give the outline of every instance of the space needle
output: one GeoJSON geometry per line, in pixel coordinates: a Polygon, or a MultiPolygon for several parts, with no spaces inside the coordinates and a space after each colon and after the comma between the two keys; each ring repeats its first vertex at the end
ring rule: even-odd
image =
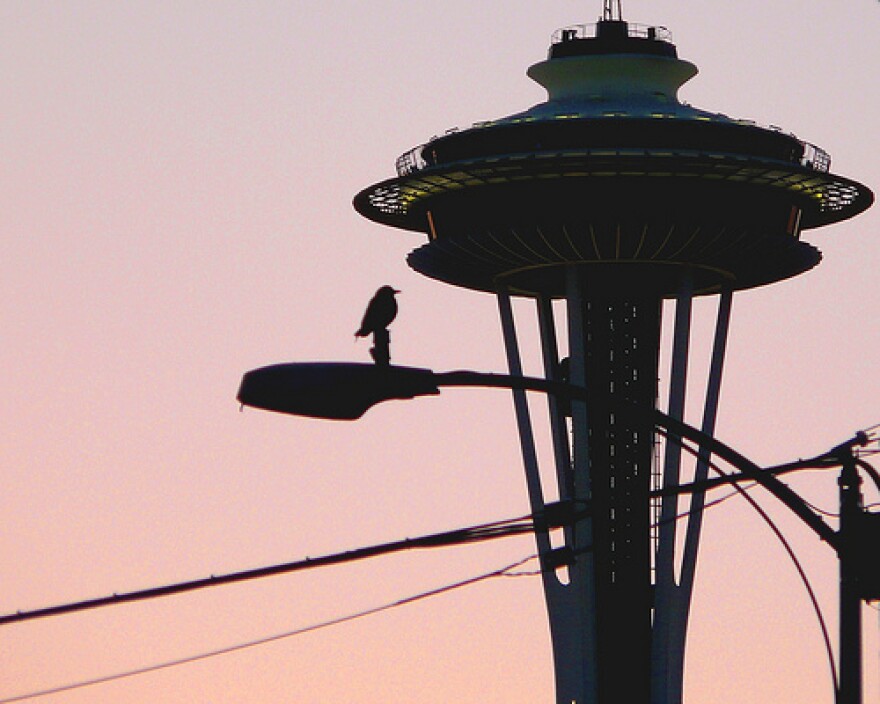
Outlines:
{"type": "MultiPolygon", "coordinates": [[[[710,436],[714,431],[733,294],[801,275],[819,264],[822,254],[805,239],[812,229],[849,219],[870,207],[874,197],[866,186],[831,172],[829,153],[782,130],[687,105],[677,98],[679,88],[698,73],[695,65],[679,58],[668,29],[625,22],[619,1],[606,0],[597,23],[564,27],[553,34],[547,59],[530,66],[527,75],[547,90],[547,100],[520,112],[445,133],[403,154],[396,162],[396,176],[366,188],[353,199],[357,211],[374,222],[420,234],[425,240],[406,259],[414,270],[436,281],[496,296],[511,377],[523,376],[519,333],[513,317],[512,298],[533,300],[547,380],[587,388],[586,400],[550,396],[549,413],[555,464],[555,486],[542,485],[532,420],[523,389],[512,392],[532,513],[539,516],[554,496],[574,508],[578,517],[564,531],[564,545],[552,544],[549,529],[536,530],[553,650],[557,702],[567,704],[681,704],[683,656],[701,527],[703,493],[692,494],[686,520],[676,521],[678,497],[671,492],[658,499],[651,496],[679,485],[682,473],[681,444],[668,440],[658,460],[651,416],[620,412],[627,407],[653,409],[662,404],[671,418],[682,419],[688,379],[692,303],[696,295],[717,298],[717,314],[701,429],[710,436]],[[663,324],[670,329],[668,399],[657,398],[663,324]],[[663,301],[674,300],[674,313],[663,321],[663,301]]],[[[695,466],[694,481],[707,477],[710,456],[705,450],[695,466]]]]}

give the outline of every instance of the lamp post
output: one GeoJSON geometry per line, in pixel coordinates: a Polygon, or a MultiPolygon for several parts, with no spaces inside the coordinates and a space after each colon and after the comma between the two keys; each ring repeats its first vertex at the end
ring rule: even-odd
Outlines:
{"type": "MultiPolygon", "coordinates": [[[[249,371],[243,377],[236,399],[243,405],[291,415],[334,420],[355,420],[376,404],[390,400],[407,400],[422,396],[439,395],[441,387],[482,387],[541,392],[562,400],[584,401],[592,397],[587,388],[551,379],[464,370],[437,372],[426,368],[339,362],[308,362],[271,365],[249,371]]],[[[737,468],[746,478],[758,482],[791,510],[826,543],[838,550],[838,534],[791,489],[774,475],[763,471],[761,467],[713,436],[655,408],[647,408],[621,400],[604,399],[618,413],[663,429],[674,437],[689,440],[699,446],[701,452],[714,454],[737,468]]],[[[658,493],[662,495],[676,494],[677,486],[658,493]]]]}
{"type": "MultiPolygon", "coordinates": [[[[863,509],[858,466],[867,469],[880,489],[880,475],[868,465],[857,460],[854,448],[868,444],[869,438],[863,431],[823,455],[783,466],[784,470],[840,465],[840,527],[836,532],[798,495],[777,477],[775,472],[767,471],[718,439],[656,408],[648,409],[624,400],[604,399],[616,414],[639,418],[667,432],[670,436],[696,444],[701,458],[708,463],[710,454],[722,459],[740,471],[726,481],[746,479],[757,482],[796,514],[818,537],[838,553],[840,568],[840,680],[835,704],[862,704],[861,630],[861,601],[880,599],[880,575],[869,551],[880,542],[880,522],[877,514],[868,513],[863,509]]],[[[249,371],[244,375],[236,398],[241,404],[284,414],[336,420],[355,420],[379,402],[437,395],[442,387],[484,387],[546,393],[560,402],[586,401],[590,396],[587,388],[550,379],[463,370],[439,372],[424,368],[334,362],[277,364],[249,371]]],[[[581,542],[579,550],[551,548],[548,524],[537,522],[535,528],[543,576],[564,565],[573,568],[583,564],[593,545],[581,542]]],[[[698,477],[690,486],[667,487],[654,495],[702,494],[711,483],[698,477]]],[[[565,530],[581,530],[593,508],[588,500],[565,530]]],[[[577,618],[578,605],[572,604],[573,617],[577,618]]]]}

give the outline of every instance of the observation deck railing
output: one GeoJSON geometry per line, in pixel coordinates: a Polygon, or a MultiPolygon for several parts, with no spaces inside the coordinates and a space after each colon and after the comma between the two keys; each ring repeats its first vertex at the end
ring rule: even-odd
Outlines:
{"type": "Polygon", "coordinates": [[[804,155],[801,160],[802,165],[809,167],[816,171],[826,173],[830,171],[831,158],[829,153],[814,144],[802,141],[801,143],[804,147],[804,155]]]}
{"type": "Polygon", "coordinates": [[[422,150],[427,145],[423,144],[413,148],[398,157],[395,163],[397,173],[399,177],[404,177],[421,170],[427,166],[427,163],[422,156],[422,150]]]}
{"type": "MultiPolygon", "coordinates": [[[[558,29],[551,35],[551,44],[557,44],[578,39],[588,39],[598,37],[599,24],[577,24],[558,29]]],[[[631,38],[637,38],[659,40],[672,43],[672,33],[667,27],[630,23],[626,23],[627,36],[631,38]]]]}
{"type": "MultiPolygon", "coordinates": [[[[420,171],[431,166],[423,156],[424,148],[441,137],[434,136],[426,143],[417,146],[409,150],[398,157],[395,164],[398,177],[404,177],[420,171]]],[[[789,135],[800,143],[803,149],[803,153],[796,163],[815,171],[825,173],[830,171],[831,158],[829,153],[816,145],[796,138],[794,135],[789,135]]],[[[750,120],[736,120],[737,124],[767,129],[750,120]]],[[[493,124],[492,121],[475,123],[473,129],[484,128],[493,124]]],[[[458,128],[452,128],[446,131],[445,135],[453,134],[460,131],[458,128]]],[[[780,128],[771,125],[770,130],[781,132],[780,128]]],[[[631,150],[626,149],[621,151],[630,154],[631,150]]]]}

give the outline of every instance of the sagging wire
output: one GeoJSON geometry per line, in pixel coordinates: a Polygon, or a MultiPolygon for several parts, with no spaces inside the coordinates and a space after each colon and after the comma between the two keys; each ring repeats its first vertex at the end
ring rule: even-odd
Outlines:
{"type": "Polygon", "coordinates": [[[227,647],[119,673],[100,677],[11,697],[0,699],[0,704],[9,704],[26,700],[84,688],[154,672],[252,648],[348,622],[386,611],[497,577],[510,577],[531,576],[540,572],[529,571],[521,572],[515,570],[538,557],[534,554],[500,568],[431,590],[358,612],[319,623],[227,647]]]}
{"type": "MultiPolygon", "coordinates": [[[[13,622],[161,596],[304,569],[351,561],[402,550],[456,545],[533,532],[542,522],[545,528],[548,522],[540,516],[523,516],[517,518],[411,539],[280,565],[134,592],[26,612],[19,612],[0,617],[0,625],[13,622]]],[[[303,628],[241,644],[126,672],[0,700],[0,704],[6,704],[139,675],[245,649],[357,619],[495,577],[514,577],[539,575],[541,570],[513,572],[516,568],[537,557],[533,555],[505,567],[476,577],[360,612],[303,628]]],[[[758,484],[752,483],[745,487],[738,484],[742,479],[728,474],[710,460],[707,465],[719,475],[719,479],[706,481],[704,487],[691,487],[691,491],[703,490],[730,483],[735,491],[705,504],[702,510],[716,506],[737,495],[742,495],[765,521],[780,541],[796,568],[812,603],[824,639],[835,690],[838,686],[838,678],[828,631],[820,606],[805,571],[787,540],[769,516],[747,492],[758,484]]],[[[825,456],[765,469],[774,474],[808,468],[809,462],[816,470],[832,466],[825,456]]],[[[689,454],[698,457],[699,451],[680,438],[658,429],[659,434],[677,443],[689,454]]],[[[880,489],[880,476],[867,462],[859,462],[880,489]]],[[[679,520],[690,515],[690,510],[674,516],[671,520],[679,520]]],[[[813,510],[826,515],[835,515],[810,505],[813,510]]],[[[865,432],[880,430],[880,423],[865,432]]],[[[579,553],[592,548],[580,548],[579,553]]],[[[555,522],[549,527],[560,527],[555,522]]]]}
{"type": "Polygon", "coordinates": [[[790,557],[807,592],[817,618],[826,650],[834,691],[839,691],[839,680],[829,631],[817,597],[810,581],[801,563],[789,542],[764,509],[744,490],[740,490],[741,494],[759,514],[776,536],[790,557]]]}
{"type": "Polygon", "coordinates": [[[345,563],[406,550],[453,546],[484,541],[533,532],[535,522],[530,515],[517,518],[493,522],[414,538],[410,538],[333,554],[249,570],[146,589],[26,611],[21,611],[0,616],[0,625],[8,624],[102,607],[168,596],[181,593],[320,567],[345,563]]]}
{"type": "MultiPolygon", "coordinates": [[[[763,519],[780,542],[790,558],[806,590],[818,622],[824,643],[835,694],[839,688],[839,680],[829,631],[820,605],[811,583],[801,563],[790,544],[772,519],[747,491],[747,489],[739,485],[739,478],[733,477],[720,468],[717,464],[709,461],[708,466],[716,472],[725,483],[732,483],[736,493],[742,496],[763,519]]],[[[659,429],[656,431],[668,441],[677,442],[685,451],[695,457],[699,458],[699,448],[695,448],[681,438],[659,429]]],[[[785,468],[785,472],[799,463],[792,463],[788,465],[781,465],[774,469],[785,468]]],[[[816,460],[821,458],[812,458],[816,460]]]]}
{"type": "MultiPolygon", "coordinates": [[[[740,491],[734,490],[726,494],[713,500],[705,502],[701,510],[705,510],[719,505],[730,499],[740,495],[740,491]]],[[[681,512],[672,518],[667,520],[671,521],[676,520],[681,520],[690,516],[694,511],[689,510],[681,512]]],[[[757,482],[753,482],[742,488],[746,492],[760,485],[757,482]]],[[[657,527],[664,524],[664,521],[658,521],[651,527],[657,527]]]]}
{"type": "Polygon", "coordinates": [[[805,499],[803,499],[804,502],[810,509],[823,516],[834,519],[839,519],[840,517],[839,511],[837,512],[826,510],[805,499]]]}
{"type": "MultiPolygon", "coordinates": [[[[840,462],[836,454],[824,453],[811,458],[763,468],[762,472],[775,476],[797,471],[834,469],[840,466],[840,462]]],[[[651,496],[661,496],[667,493],[676,493],[704,491],[728,484],[733,484],[743,480],[742,476],[724,474],[717,466],[710,461],[709,466],[718,473],[718,477],[693,482],[689,484],[654,491],[651,496]]],[[[872,480],[876,488],[880,492],[880,474],[873,466],[861,459],[857,459],[856,463],[872,480]]],[[[839,513],[824,509],[800,497],[804,504],[820,515],[835,519],[839,518],[839,513]]],[[[697,456],[697,451],[680,438],[676,437],[673,439],[692,455],[697,456]]],[[[669,434],[662,429],[657,429],[657,434],[669,440],[669,434]]],[[[861,433],[867,433],[880,427],[879,424],[861,433]]],[[[875,508],[879,503],[871,503],[864,508],[875,508]]],[[[859,450],[861,456],[865,456],[864,450],[859,450]]]]}
{"type": "MultiPolygon", "coordinates": [[[[0,699],[0,704],[7,704],[93,686],[175,667],[267,644],[362,618],[496,577],[524,577],[541,575],[543,569],[525,570],[516,569],[539,557],[534,554],[499,569],[465,580],[376,607],[309,626],[218,649],[131,670],[11,697],[0,699]]],[[[441,546],[451,544],[450,540],[460,538],[463,543],[533,531],[538,526],[554,529],[567,520],[576,520],[570,506],[549,504],[546,513],[533,520],[530,516],[484,524],[465,529],[407,540],[355,551],[278,566],[274,570],[307,563],[310,568],[327,564],[326,560],[345,556],[358,560],[363,551],[404,544],[408,547],[441,546]]],[[[55,614],[100,606],[86,601],[58,607],[50,607],[55,614]]],[[[21,612],[11,615],[19,620],[49,615],[44,613],[21,612]]],[[[717,505],[738,494],[733,492],[704,505],[704,509],[717,505]]],[[[130,601],[137,593],[144,599],[154,595],[141,592],[117,596],[130,601]]],[[[247,573],[237,573],[225,576],[232,581],[241,581],[247,573]]],[[[203,586],[217,585],[224,577],[211,577],[214,581],[203,586]]],[[[576,551],[576,555],[588,552],[593,548],[589,546],[576,551]]],[[[675,520],[687,517],[689,511],[676,516],[675,520]]],[[[341,561],[334,559],[331,564],[341,561]]]]}
{"type": "Polygon", "coordinates": [[[880,473],[870,464],[861,459],[856,458],[856,466],[865,471],[874,483],[878,491],[880,491],[880,473]]]}
{"type": "MultiPolygon", "coordinates": [[[[663,488],[652,491],[651,496],[658,497],[670,494],[679,494],[702,492],[722,486],[734,484],[749,478],[743,475],[719,473],[720,476],[691,482],[687,484],[663,488]]],[[[821,456],[815,458],[762,468],[761,472],[768,475],[777,476],[797,471],[833,469],[840,466],[837,461],[821,456]]],[[[673,439],[685,450],[699,459],[699,454],[697,449],[690,446],[687,441],[674,435],[673,439]]],[[[656,433],[668,439],[670,435],[667,431],[657,428],[656,433]]],[[[718,466],[709,461],[708,466],[718,471],[718,466]]]]}

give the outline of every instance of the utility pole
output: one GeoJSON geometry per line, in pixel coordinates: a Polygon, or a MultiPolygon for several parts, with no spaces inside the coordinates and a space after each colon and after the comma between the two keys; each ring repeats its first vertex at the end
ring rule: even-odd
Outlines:
{"type": "Polygon", "coordinates": [[[839,458],[843,466],[838,482],[840,507],[839,544],[839,612],[839,660],[840,678],[837,704],[862,704],[862,634],[861,611],[862,594],[859,582],[859,554],[857,548],[861,518],[863,513],[861,486],[862,480],[859,475],[853,444],[865,444],[862,437],[857,436],[855,440],[840,446],[839,458]]]}

